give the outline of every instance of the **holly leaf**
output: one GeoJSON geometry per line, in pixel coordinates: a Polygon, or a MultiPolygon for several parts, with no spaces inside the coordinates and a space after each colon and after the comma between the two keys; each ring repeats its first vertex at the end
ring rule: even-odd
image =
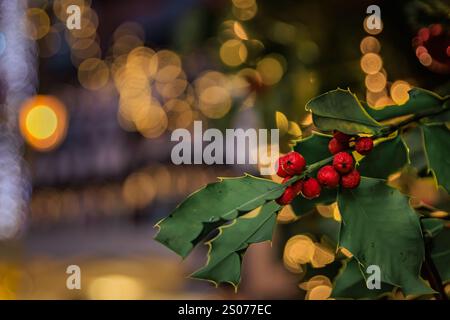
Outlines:
{"type": "Polygon", "coordinates": [[[344,262],[342,267],[335,279],[333,285],[332,297],[337,298],[369,299],[376,299],[393,291],[394,286],[381,282],[380,285],[380,289],[375,288],[371,289],[367,288],[366,276],[361,268],[361,266],[356,259],[352,258],[344,262]]]}
{"type": "Polygon", "coordinates": [[[323,131],[330,131],[335,129],[348,134],[361,134],[359,133],[376,134],[382,128],[381,124],[371,117],[365,108],[364,108],[355,95],[348,90],[337,89],[326,93],[314,98],[307,103],[306,109],[312,111],[313,115],[313,121],[316,126],[323,131]]]}
{"type": "Polygon", "coordinates": [[[276,223],[276,214],[282,207],[275,202],[271,201],[262,206],[256,216],[252,214],[242,216],[236,219],[232,222],[219,228],[219,234],[213,239],[207,243],[209,246],[208,260],[205,266],[191,275],[193,278],[211,281],[217,285],[220,283],[231,283],[236,290],[241,278],[241,264],[243,255],[250,244],[271,240],[274,227],[276,223]]]}
{"type": "Polygon", "coordinates": [[[294,150],[295,151],[302,154],[305,159],[307,164],[311,164],[317,162],[326,158],[330,157],[330,153],[328,149],[328,144],[332,136],[316,132],[313,131],[311,135],[301,140],[295,145],[294,150]]]}
{"type": "Polygon", "coordinates": [[[155,239],[183,257],[187,256],[193,248],[198,243],[216,228],[233,219],[262,205],[268,201],[273,200],[281,196],[286,187],[266,179],[257,178],[246,174],[245,176],[236,178],[221,178],[219,182],[209,184],[191,195],[183,202],[166,218],[161,221],[156,225],[159,229],[155,239]]]}
{"type": "Polygon", "coordinates": [[[377,110],[365,105],[365,109],[369,115],[377,121],[381,121],[402,116],[413,114],[430,110],[442,107],[445,100],[448,99],[448,96],[442,97],[430,91],[424,89],[418,88],[413,88],[408,92],[409,98],[407,102],[401,105],[395,105],[387,106],[382,109],[377,110]]]}
{"type": "Polygon", "coordinates": [[[442,125],[425,125],[421,126],[423,137],[424,149],[426,154],[428,169],[433,175],[438,186],[442,186],[447,192],[450,192],[450,132],[443,123],[442,125]]]}
{"type": "Polygon", "coordinates": [[[369,154],[362,159],[358,168],[362,176],[385,179],[391,174],[403,168],[405,165],[410,163],[408,149],[400,136],[398,136],[391,140],[388,140],[380,144],[369,154]],[[388,158],[384,159],[389,154],[388,158]]]}
{"type": "Polygon", "coordinates": [[[358,188],[354,189],[342,189],[338,194],[338,204],[343,220],[341,225],[339,245],[348,249],[354,256],[364,269],[371,265],[378,265],[381,270],[381,282],[401,287],[405,294],[425,294],[433,292],[419,276],[421,265],[424,259],[424,246],[419,219],[414,210],[410,207],[408,198],[395,189],[387,186],[383,180],[363,177],[358,188]]]}
{"type": "Polygon", "coordinates": [[[315,209],[317,204],[323,204],[327,205],[332,203],[336,201],[337,195],[337,189],[331,189],[323,188],[319,197],[312,199],[306,199],[300,196],[296,197],[291,203],[292,209],[293,207],[294,213],[298,216],[303,215],[308,213],[315,209]]]}
{"type": "Polygon", "coordinates": [[[423,218],[422,223],[425,234],[432,238],[431,247],[431,257],[440,275],[443,282],[447,282],[450,281],[450,229],[445,227],[443,220],[432,218],[423,218]]]}

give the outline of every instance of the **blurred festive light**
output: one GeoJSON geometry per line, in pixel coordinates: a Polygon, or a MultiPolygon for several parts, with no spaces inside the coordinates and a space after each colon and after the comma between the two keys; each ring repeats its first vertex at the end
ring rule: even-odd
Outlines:
{"type": "Polygon", "coordinates": [[[390,105],[394,105],[395,103],[391,98],[387,96],[382,96],[384,97],[381,97],[375,102],[374,107],[376,109],[380,109],[390,105]]]}
{"type": "Polygon", "coordinates": [[[367,88],[368,89],[373,92],[379,92],[383,90],[385,88],[386,84],[386,77],[382,72],[378,72],[374,74],[370,74],[366,75],[365,80],[365,84],[367,88]]]}
{"type": "Polygon", "coordinates": [[[256,69],[259,73],[264,84],[269,86],[278,83],[281,79],[283,75],[283,67],[280,61],[280,57],[274,56],[269,56],[264,58],[257,63],[256,69]]]}
{"type": "Polygon", "coordinates": [[[411,88],[411,87],[406,81],[398,80],[391,85],[390,91],[390,95],[392,99],[396,104],[401,105],[405,103],[409,100],[409,96],[408,92],[411,88]]]}
{"type": "Polygon", "coordinates": [[[21,107],[19,118],[20,131],[27,142],[29,144],[34,148],[40,151],[46,151],[54,148],[61,143],[65,136],[67,127],[67,114],[65,106],[57,99],[55,97],[38,95],[27,100],[21,107]]]}
{"type": "Polygon", "coordinates": [[[161,50],[156,53],[152,58],[150,63],[150,67],[153,68],[157,65],[158,70],[155,75],[155,80],[159,82],[166,83],[172,81],[178,77],[182,71],[181,64],[181,60],[179,56],[175,52],[168,50],[161,50]]]}
{"type": "Polygon", "coordinates": [[[364,29],[368,34],[373,35],[377,35],[382,32],[383,28],[383,23],[381,19],[380,20],[380,28],[374,28],[370,29],[369,30],[367,20],[372,16],[368,16],[364,19],[363,24],[364,29]]]}
{"type": "Polygon", "coordinates": [[[297,28],[294,26],[290,24],[280,21],[276,21],[271,28],[269,35],[271,40],[286,45],[295,41],[297,37],[297,28]]]}
{"type": "Polygon", "coordinates": [[[202,113],[208,118],[217,119],[221,118],[227,114],[231,108],[231,97],[228,91],[224,87],[218,86],[211,86],[202,91],[199,97],[199,107],[202,113]]]}
{"type": "Polygon", "coordinates": [[[45,37],[43,37],[39,42],[39,53],[40,57],[46,58],[50,57],[54,55],[60,50],[62,41],[60,36],[59,31],[52,27],[45,37]]]}
{"type": "Polygon", "coordinates": [[[318,58],[320,52],[319,47],[314,41],[308,40],[298,41],[296,50],[297,56],[303,63],[308,64],[314,63],[318,58]]]}
{"type": "Polygon", "coordinates": [[[130,52],[134,49],[142,46],[143,44],[143,40],[138,37],[134,35],[124,35],[119,38],[115,40],[112,50],[113,50],[113,54],[114,56],[118,56],[129,53],[130,52]]]}
{"type": "Polygon", "coordinates": [[[246,47],[242,41],[235,39],[231,39],[222,44],[220,51],[220,57],[223,63],[231,67],[235,67],[240,65],[246,61],[248,52],[246,47]]]}
{"type": "Polygon", "coordinates": [[[236,21],[233,24],[233,28],[234,32],[238,38],[242,39],[243,40],[248,40],[248,38],[247,34],[242,25],[242,24],[236,21]]]}
{"type": "Polygon", "coordinates": [[[311,238],[306,235],[297,235],[290,238],[286,243],[284,250],[283,257],[283,261],[286,268],[290,271],[294,273],[303,273],[301,266],[303,264],[309,263],[314,253],[314,244],[311,238]]]}
{"type": "Polygon", "coordinates": [[[42,38],[49,32],[50,28],[50,18],[44,10],[37,8],[28,8],[25,15],[26,27],[26,35],[32,40],[37,40],[42,38]]]}
{"type": "Polygon", "coordinates": [[[194,116],[191,108],[189,104],[184,100],[172,99],[167,102],[164,106],[164,108],[167,112],[168,120],[169,121],[168,128],[172,130],[179,128],[186,128],[190,126],[194,120],[194,116]]]}
{"type": "Polygon", "coordinates": [[[145,41],[145,32],[142,26],[139,24],[135,22],[128,21],[123,23],[114,31],[113,37],[114,41],[116,41],[122,37],[125,36],[134,36],[138,38],[143,41],[144,39],[145,41]]]}
{"type": "Polygon", "coordinates": [[[418,57],[421,64],[428,67],[432,65],[433,60],[430,54],[427,53],[429,52],[424,52],[418,57]]]}
{"type": "Polygon", "coordinates": [[[97,300],[119,300],[128,299],[132,300],[137,299],[141,299],[144,294],[144,289],[142,284],[137,280],[129,276],[117,274],[113,274],[96,278],[89,284],[88,288],[88,292],[90,299],[97,300]]]}
{"type": "Polygon", "coordinates": [[[381,47],[379,40],[372,36],[365,36],[367,37],[363,38],[360,44],[360,49],[363,54],[370,53],[377,53],[380,51],[381,47]]]}
{"type": "Polygon", "coordinates": [[[381,58],[378,54],[374,53],[366,53],[362,58],[360,64],[362,70],[367,74],[375,74],[381,70],[383,63],[381,58]]]}
{"type": "Polygon", "coordinates": [[[156,185],[151,175],[145,172],[138,172],[132,174],[128,176],[124,183],[122,191],[122,195],[124,200],[126,204],[132,208],[137,209],[142,209],[149,205],[154,198],[156,194],[156,185]]]}
{"type": "Polygon", "coordinates": [[[168,120],[167,115],[163,108],[158,105],[153,104],[149,107],[141,108],[138,112],[136,116],[135,123],[137,130],[144,136],[148,138],[155,138],[161,136],[167,128],[168,124],[168,120]]]}
{"type": "Polygon", "coordinates": [[[369,90],[366,91],[366,100],[370,107],[374,107],[376,103],[377,100],[383,97],[387,96],[387,91],[388,90],[384,89],[378,92],[373,92],[369,90]]]}
{"type": "Polygon", "coordinates": [[[233,3],[232,11],[234,16],[238,19],[244,21],[252,19],[256,14],[258,9],[257,5],[255,0],[234,0],[233,3]]]}
{"type": "Polygon", "coordinates": [[[109,79],[109,69],[105,62],[99,59],[95,58],[90,58],[83,61],[80,65],[78,69],[78,78],[81,85],[87,89],[92,90],[98,90],[106,85],[109,79]]]}
{"type": "Polygon", "coordinates": [[[306,295],[305,300],[326,300],[331,296],[332,290],[332,286],[320,285],[319,285],[308,291],[306,295]]]}

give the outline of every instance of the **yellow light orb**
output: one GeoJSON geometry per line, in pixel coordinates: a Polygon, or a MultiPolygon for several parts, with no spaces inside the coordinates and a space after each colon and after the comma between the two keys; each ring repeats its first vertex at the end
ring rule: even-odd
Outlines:
{"type": "Polygon", "coordinates": [[[67,125],[67,113],[64,105],[57,99],[55,97],[38,95],[29,99],[22,105],[19,116],[19,125],[21,133],[27,143],[37,150],[44,151],[51,150],[61,143],[65,136],[67,125]]]}
{"type": "Polygon", "coordinates": [[[362,58],[360,64],[362,70],[367,74],[375,74],[381,70],[383,64],[381,58],[378,54],[374,53],[366,53],[362,58]]]}
{"type": "Polygon", "coordinates": [[[49,107],[45,105],[38,105],[30,110],[26,116],[26,125],[31,135],[38,139],[45,139],[51,136],[56,130],[58,122],[57,116],[55,112],[49,107]]]}
{"type": "Polygon", "coordinates": [[[229,66],[234,67],[241,65],[247,58],[248,52],[246,47],[242,41],[235,39],[226,41],[221,47],[220,50],[220,57],[224,64],[229,66]]]}

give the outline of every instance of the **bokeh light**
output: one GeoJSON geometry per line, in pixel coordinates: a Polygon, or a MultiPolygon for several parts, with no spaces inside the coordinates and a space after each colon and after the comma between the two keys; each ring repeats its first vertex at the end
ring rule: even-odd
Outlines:
{"type": "Polygon", "coordinates": [[[231,39],[222,44],[220,51],[220,57],[223,63],[229,66],[234,67],[238,66],[245,62],[247,58],[248,53],[247,49],[245,45],[242,41],[235,39],[231,39]]]}
{"type": "Polygon", "coordinates": [[[65,136],[67,128],[67,114],[65,106],[57,99],[55,97],[49,96],[38,95],[26,101],[21,107],[19,119],[20,130],[27,143],[37,150],[42,151],[47,151],[52,149],[59,145],[63,140],[65,136]]]}

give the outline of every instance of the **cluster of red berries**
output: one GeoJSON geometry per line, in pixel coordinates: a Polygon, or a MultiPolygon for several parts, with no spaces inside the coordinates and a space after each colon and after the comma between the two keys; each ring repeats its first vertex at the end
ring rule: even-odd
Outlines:
{"type": "MultiPolygon", "coordinates": [[[[326,165],[319,169],[317,174],[317,178],[309,177],[295,182],[286,188],[282,196],[277,199],[277,203],[284,205],[288,204],[299,194],[308,199],[312,199],[320,196],[322,187],[331,188],[336,188],[339,184],[344,188],[352,189],[357,187],[360,182],[360,174],[354,167],[354,160],[352,155],[344,150],[350,149],[350,144],[354,143],[355,150],[362,155],[366,155],[373,149],[373,140],[369,137],[357,137],[348,135],[339,131],[335,131],[332,138],[329,143],[328,148],[330,152],[334,155],[332,165],[326,165]]],[[[306,166],[306,161],[302,155],[293,151],[278,159],[277,175],[284,178],[282,182],[286,182],[296,175],[301,175],[306,166]]]]}

